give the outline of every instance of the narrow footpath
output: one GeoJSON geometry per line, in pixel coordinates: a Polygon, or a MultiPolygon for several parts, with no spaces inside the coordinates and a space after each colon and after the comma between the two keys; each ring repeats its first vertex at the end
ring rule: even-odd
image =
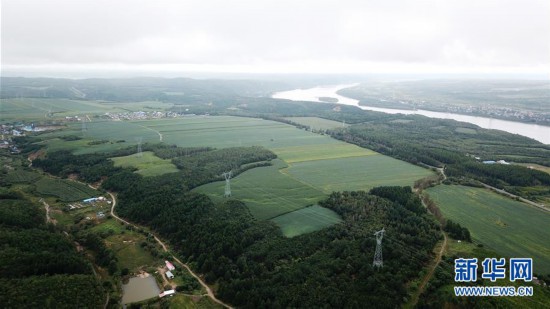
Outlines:
{"type": "MultiPolygon", "coordinates": [[[[198,280],[200,284],[204,287],[207,292],[208,297],[209,297],[215,302],[227,308],[233,308],[227,304],[216,298],[213,292],[209,286],[195,273],[191,269],[188,265],[179,260],[176,256],[172,254],[172,259],[185,268],[192,276],[198,280]]],[[[107,193],[111,196],[112,201],[111,212],[110,212],[112,217],[119,221],[136,228],[140,227],[136,225],[131,223],[130,222],[119,217],[114,212],[116,204],[116,199],[114,195],[110,192],[107,193]]],[[[156,241],[159,243],[165,252],[168,252],[168,248],[166,244],[162,241],[155,235],[151,233],[156,241]]]]}
{"type": "Polygon", "coordinates": [[[434,262],[429,271],[424,277],[421,282],[417,290],[412,297],[408,304],[407,308],[414,308],[418,302],[419,298],[424,292],[428,282],[430,281],[434,274],[437,267],[441,261],[447,245],[447,237],[446,233],[442,232],[444,237],[443,242],[434,262]]]}

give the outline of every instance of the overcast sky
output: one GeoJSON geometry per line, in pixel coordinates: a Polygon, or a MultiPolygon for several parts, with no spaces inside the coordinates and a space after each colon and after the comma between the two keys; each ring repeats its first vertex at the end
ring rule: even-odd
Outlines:
{"type": "Polygon", "coordinates": [[[3,71],[29,71],[114,70],[136,72],[159,71],[186,72],[324,73],[548,73],[550,69],[550,0],[426,0],[352,0],[328,1],[316,0],[234,1],[186,0],[161,1],[155,0],[1,0],[1,61],[3,71]]]}

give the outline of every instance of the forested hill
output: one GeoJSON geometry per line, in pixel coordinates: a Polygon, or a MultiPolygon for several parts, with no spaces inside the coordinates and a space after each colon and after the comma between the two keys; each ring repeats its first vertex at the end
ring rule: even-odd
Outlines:
{"type": "MultiPolygon", "coordinates": [[[[245,205],[241,201],[232,200],[216,205],[203,195],[187,192],[172,186],[164,181],[158,184],[141,180],[134,183],[128,188],[119,187],[120,206],[119,213],[126,218],[149,226],[171,242],[172,248],[204,275],[208,283],[217,283],[219,297],[235,306],[246,308],[315,307],[323,306],[361,308],[367,303],[376,303],[379,308],[395,308],[408,296],[405,283],[417,277],[423,266],[432,258],[431,250],[441,235],[436,224],[408,188],[407,205],[402,205],[397,197],[393,202],[362,192],[334,193],[320,205],[333,210],[343,217],[344,223],[319,231],[293,238],[284,238],[278,228],[268,221],[258,221],[253,219],[245,205]],[[376,243],[373,232],[385,227],[384,250],[384,268],[374,269],[372,263],[376,243]]],[[[116,178],[114,177],[104,184],[109,187],[116,178]]]]}
{"type": "Polygon", "coordinates": [[[73,244],[65,235],[55,231],[53,227],[45,224],[45,214],[38,206],[27,200],[17,193],[0,187],[0,308],[100,308],[105,302],[105,294],[97,279],[92,273],[91,265],[77,252],[73,244]]]}
{"type": "Polygon", "coordinates": [[[212,79],[206,80],[186,78],[154,78],[150,77],[134,78],[100,79],[69,79],[1,77],[2,88],[0,92],[0,98],[14,98],[18,97],[37,98],[58,98],[86,100],[100,100],[124,102],[147,101],[160,101],[176,103],[194,103],[199,102],[203,103],[220,100],[228,100],[240,96],[258,97],[267,95],[274,91],[286,90],[294,87],[286,83],[269,81],[247,80],[226,80],[212,79]]]}

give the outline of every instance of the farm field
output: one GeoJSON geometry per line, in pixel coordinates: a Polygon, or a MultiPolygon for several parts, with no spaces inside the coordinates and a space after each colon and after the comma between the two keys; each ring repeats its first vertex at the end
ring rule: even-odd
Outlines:
{"type": "Polygon", "coordinates": [[[308,207],[282,215],[271,220],[281,227],[284,236],[288,237],[292,237],[311,232],[323,229],[323,228],[342,222],[342,221],[338,214],[329,209],[316,205],[308,207]]]}
{"type": "Polygon", "coordinates": [[[285,119],[302,125],[308,126],[314,130],[325,130],[339,128],[343,127],[344,124],[341,122],[321,118],[317,117],[287,117],[283,119],[285,119]]]}
{"type": "Polygon", "coordinates": [[[168,159],[162,159],[154,155],[154,152],[147,151],[142,153],[141,158],[136,154],[131,155],[122,157],[115,157],[111,158],[115,166],[128,167],[134,167],[138,169],[136,173],[140,174],[146,177],[149,176],[156,176],[168,173],[178,172],[177,167],[168,159]]]}
{"type": "Polygon", "coordinates": [[[150,142],[159,142],[159,137],[157,133],[144,127],[129,122],[117,121],[96,121],[92,122],[85,122],[86,129],[83,133],[81,123],[70,123],[68,129],[61,131],[48,133],[43,135],[45,139],[43,143],[46,145],[49,151],[54,151],[64,149],[70,150],[76,154],[82,154],[112,151],[130,146],[137,145],[137,139],[141,138],[143,143],[150,142]],[[59,138],[60,136],[73,135],[83,138],[82,139],[71,141],[66,141],[59,138]],[[106,140],[106,143],[91,145],[88,143],[100,140],[106,140]]]}
{"type": "Polygon", "coordinates": [[[194,116],[175,119],[152,120],[131,122],[135,125],[140,125],[159,132],[163,135],[163,142],[184,147],[193,147],[210,146],[221,148],[244,146],[262,146],[269,149],[297,146],[323,144],[332,145],[340,143],[328,137],[297,129],[293,126],[281,123],[254,118],[223,116],[194,116]]]}
{"type": "Polygon", "coordinates": [[[35,182],[36,190],[39,194],[50,195],[57,197],[63,201],[75,201],[85,199],[94,196],[98,195],[98,192],[82,184],[73,181],[67,180],[52,179],[45,177],[35,182]]]}
{"type": "MultiPolygon", "coordinates": [[[[279,172],[279,169],[283,168],[287,165],[281,160],[273,160],[274,166],[254,168],[243,173],[231,180],[231,185],[232,197],[239,199],[246,203],[250,210],[253,216],[259,219],[270,219],[283,214],[297,210],[316,203],[326,195],[316,189],[303,184],[288,177],[279,172]]],[[[224,193],[225,181],[220,181],[207,184],[196,188],[195,191],[206,194],[214,200],[219,202],[224,200],[223,195],[224,193]]]]}
{"type": "Polygon", "coordinates": [[[504,256],[509,257],[532,257],[534,262],[534,273],[550,274],[550,248],[548,241],[550,234],[548,227],[550,220],[550,214],[544,212],[517,201],[499,195],[484,189],[451,185],[440,185],[426,190],[440,208],[445,217],[457,222],[469,229],[474,239],[493,249],[504,256]]]}
{"type": "Polygon", "coordinates": [[[381,155],[375,152],[355,145],[342,142],[328,146],[324,144],[284,147],[285,148],[272,148],[271,150],[277,154],[281,159],[290,164],[299,162],[346,158],[355,157],[362,157],[374,155],[381,155]]]}
{"type": "MultiPolygon", "coordinates": [[[[143,120],[139,121],[106,121],[86,123],[87,129],[82,140],[66,141],[57,138],[63,134],[81,134],[81,124],[71,124],[72,132],[60,132],[50,133],[51,139],[47,141],[50,150],[68,148],[77,154],[107,151],[135,145],[137,138],[141,137],[143,142],[159,142],[161,138],[163,143],[177,145],[181,147],[207,147],[223,148],[241,146],[262,146],[274,152],[279,158],[273,166],[253,169],[235,177],[231,182],[233,196],[245,202],[257,219],[270,219],[305,207],[314,205],[332,191],[347,190],[367,190],[375,186],[388,185],[412,185],[415,180],[431,175],[430,171],[380,154],[370,150],[336,140],[330,137],[313,133],[282,123],[255,118],[224,116],[189,116],[180,118],[143,120]],[[109,142],[97,145],[88,145],[91,140],[105,140],[109,142]]],[[[217,182],[200,186],[196,191],[205,193],[218,202],[223,200],[224,182],[217,182]]],[[[127,164],[142,169],[141,173],[148,176],[144,164],[134,161],[133,156],[118,160],[117,164],[127,164]]],[[[324,119],[305,116],[305,120],[328,124],[324,119]]],[[[165,172],[165,166],[156,171],[152,171],[150,175],[165,172]]],[[[291,220],[280,220],[280,226],[284,229],[283,223],[291,220]]],[[[151,166],[155,166],[159,163],[155,161],[151,166]]],[[[289,223],[289,230],[294,228],[289,223]]],[[[149,158],[148,154],[143,158],[149,158]]]]}
{"type": "Polygon", "coordinates": [[[368,190],[373,187],[380,186],[397,185],[401,186],[412,185],[415,180],[431,175],[431,171],[376,153],[369,153],[369,155],[358,157],[352,157],[336,159],[308,161],[293,164],[287,169],[282,171],[300,182],[306,183],[322,191],[327,194],[334,191],[353,190],[368,190]]]}
{"type": "Polygon", "coordinates": [[[6,181],[12,183],[30,183],[34,181],[40,179],[41,175],[35,172],[26,171],[18,169],[18,170],[9,171],[6,176],[6,181]]]}

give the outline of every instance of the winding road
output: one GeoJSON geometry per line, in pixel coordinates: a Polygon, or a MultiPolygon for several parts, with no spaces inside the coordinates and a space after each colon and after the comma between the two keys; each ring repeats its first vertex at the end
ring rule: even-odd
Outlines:
{"type": "MultiPolygon", "coordinates": [[[[200,284],[204,287],[207,292],[208,297],[209,297],[215,302],[227,308],[234,308],[229,305],[216,298],[212,290],[197,274],[193,272],[191,268],[180,260],[173,254],[171,256],[173,260],[186,269],[192,276],[198,280],[200,284]]],[[[110,212],[112,217],[119,221],[136,228],[140,227],[132,223],[117,216],[114,211],[116,204],[116,199],[114,195],[110,192],[107,193],[111,196],[112,201],[111,210],[110,212]]],[[[163,249],[165,252],[169,252],[167,245],[162,241],[155,235],[151,233],[155,239],[163,249]]]]}

